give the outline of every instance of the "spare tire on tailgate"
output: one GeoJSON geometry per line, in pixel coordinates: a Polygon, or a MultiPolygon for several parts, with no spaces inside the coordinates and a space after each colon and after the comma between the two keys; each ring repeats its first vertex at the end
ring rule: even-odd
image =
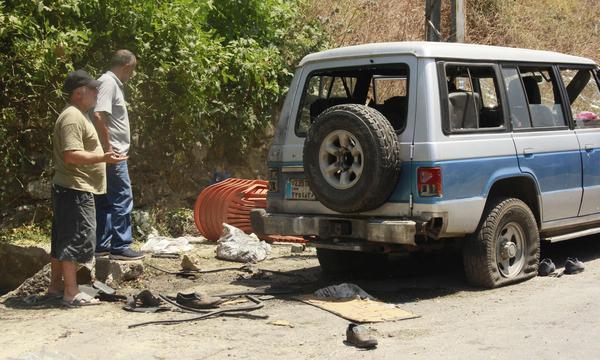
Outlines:
{"type": "Polygon", "coordinates": [[[392,193],[399,178],[401,161],[399,144],[396,133],[387,119],[377,110],[363,105],[353,104],[332,106],[320,114],[311,127],[305,140],[303,154],[305,172],[311,189],[319,201],[332,210],[345,213],[365,211],[376,208],[385,202],[392,193]]]}

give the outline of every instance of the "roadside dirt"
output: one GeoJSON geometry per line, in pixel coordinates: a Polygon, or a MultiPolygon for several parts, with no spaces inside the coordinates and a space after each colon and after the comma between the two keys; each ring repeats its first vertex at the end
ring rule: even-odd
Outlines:
{"type": "MultiPolygon", "coordinates": [[[[264,308],[251,314],[269,318],[237,317],[221,317],[174,325],[152,325],[130,329],[126,325],[153,320],[186,318],[194,315],[172,312],[153,314],[130,313],[121,309],[122,304],[112,303],[77,309],[69,309],[53,306],[35,309],[12,306],[0,306],[0,358],[13,359],[169,359],[178,358],[201,359],[316,359],[327,358],[388,359],[541,358],[545,359],[574,358],[596,358],[600,353],[600,344],[597,340],[600,330],[600,236],[543,247],[542,256],[551,258],[560,267],[568,256],[574,256],[585,262],[586,269],[582,274],[533,279],[524,283],[493,290],[474,289],[466,284],[459,256],[433,255],[418,257],[400,257],[394,260],[385,275],[371,276],[356,274],[333,278],[322,276],[313,248],[299,254],[291,254],[289,245],[275,245],[269,259],[257,264],[258,268],[281,271],[285,274],[264,272],[253,275],[246,272],[232,271],[205,274],[193,280],[168,275],[149,268],[141,280],[119,289],[122,294],[137,293],[141,289],[149,289],[155,293],[174,294],[178,292],[204,291],[211,294],[245,291],[293,289],[296,293],[309,292],[321,287],[342,282],[353,282],[382,300],[393,304],[422,317],[415,319],[366,325],[379,341],[378,349],[366,351],[344,345],[345,331],[348,321],[314,307],[279,296],[265,302],[264,308]],[[286,326],[273,325],[278,321],[286,326]]],[[[201,256],[203,269],[237,266],[241,264],[215,260],[213,245],[199,245],[196,251],[201,256]]],[[[147,263],[170,270],[179,270],[179,260],[151,259],[147,263]]]]}

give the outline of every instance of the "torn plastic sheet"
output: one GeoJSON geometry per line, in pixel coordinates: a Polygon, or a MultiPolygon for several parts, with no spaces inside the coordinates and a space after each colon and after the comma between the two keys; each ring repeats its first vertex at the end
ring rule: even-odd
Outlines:
{"type": "Polygon", "coordinates": [[[193,246],[190,243],[190,238],[195,239],[192,237],[183,237],[173,238],[164,236],[154,235],[149,235],[145,244],[141,247],[141,251],[145,252],[158,253],[177,253],[184,252],[192,250],[193,246]]]}
{"type": "Polygon", "coordinates": [[[260,241],[255,234],[248,235],[241,230],[233,226],[224,223],[223,235],[218,241],[218,245],[216,249],[217,258],[225,260],[247,263],[255,263],[263,260],[271,253],[271,246],[264,241],[260,241]]]}

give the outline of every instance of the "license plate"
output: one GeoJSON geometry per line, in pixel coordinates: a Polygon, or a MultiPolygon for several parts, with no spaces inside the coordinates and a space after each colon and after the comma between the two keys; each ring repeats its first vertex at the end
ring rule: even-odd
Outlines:
{"type": "Polygon", "coordinates": [[[310,189],[307,180],[303,179],[290,179],[286,182],[285,191],[285,199],[294,200],[315,200],[315,196],[310,189]]]}

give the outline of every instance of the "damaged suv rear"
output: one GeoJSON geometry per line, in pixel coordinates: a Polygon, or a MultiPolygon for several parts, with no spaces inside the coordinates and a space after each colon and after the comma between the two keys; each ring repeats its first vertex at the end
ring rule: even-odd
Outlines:
{"type": "MultiPolygon", "coordinates": [[[[473,285],[493,287],[529,278],[537,273],[540,238],[552,240],[576,237],[579,232],[600,229],[600,210],[581,215],[580,206],[585,185],[575,179],[582,176],[581,151],[577,141],[577,123],[570,99],[579,97],[583,91],[598,91],[596,65],[589,59],[549,52],[474,45],[406,42],[363,45],[326,51],[305,57],[295,73],[268,157],[270,184],[267,209],[252,211],[254,229],[261,234],[303,235],[316,247],[319,260],[324,271],[338,271],[384,260],[388,253],[435,249],[450,244],[463,246],[466,276],[473,285]],[[577,196],[569,211],[556,209],[556,204],[577,196]],[[530,160],[549,152],[561,154],[555,159],[530,160]],[[578,84],[569,89],[565,76],[567,70],[572,70],[571,79],[578,84]],[[548,172],[554,169],[563,180],[560,184],[548,172]],[[556,167],[556,159],[565,162],[556,167]]],[[[600,196],[591,190],[588,196],[600,196]]]]}

